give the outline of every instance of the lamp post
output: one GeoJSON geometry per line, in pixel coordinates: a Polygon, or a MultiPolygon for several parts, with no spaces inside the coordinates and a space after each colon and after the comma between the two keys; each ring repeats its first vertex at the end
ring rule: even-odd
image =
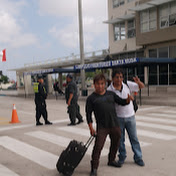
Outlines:
{"type": "MultiPolygon", "coordinates": [[[[78,9],[79,25],[79,37],[80,53],[80,62],[82,66],[84,65],[84,48],[83,33],[83,29],[82,14],[82,0],[78,0],[78,9]]],[[[87,95],[87,91],[85,85],[85,69],[83,68],[81,70],[81,85],[82,95],[85,96],[87,95]]]]}

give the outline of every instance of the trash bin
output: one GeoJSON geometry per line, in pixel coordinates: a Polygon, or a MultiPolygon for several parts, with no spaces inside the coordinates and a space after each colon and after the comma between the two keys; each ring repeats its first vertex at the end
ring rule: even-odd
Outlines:
{"type": "Polygon", "coordinates": [[[84,90],[82,90],[82,96],[87,96],[88,94],[88,90],[86,89],[84,90]]]}

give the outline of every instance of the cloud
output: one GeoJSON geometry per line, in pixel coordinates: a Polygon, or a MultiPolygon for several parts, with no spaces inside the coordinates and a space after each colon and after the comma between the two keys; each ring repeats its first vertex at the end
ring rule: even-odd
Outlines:
{"type": "Polygon", "coordinates": [[[39,0],[39,14],[42,15],[49,15],[61,17],[59,16],[65,16],[69,17],[69,16],[73,17],[71,16],[76,16],[77,12],[76,10],[77,8],[77,0],[51,0],[53,1],[49,0],[39,0]]]}
{"type": "Polygon", "coordinates": [[[20,8],[27,4],[23,1],[19,1],[15,3],[11,1],[3,1],[1,0],[0,3],[2,3],[0,7],[0,32],[1,36],[0,45],[2,45],[6,47],[8,46],[10,47],[17,48],[33,44],[37,42],[38,41],[36,37],[32,34],[24,32],[21,26],[20,25],[19,20],[24,21],[19,17],[20,13],[20,8]]]}
{"type": "MultiPolygon", "coordinates": [[[[50,34],[57,39],[66,47],[75,48],[79,47],[79,39],[78,18],[78,14],[76,13],[76,9],[78,9],[78,3],[77,5],[78,0],[72,0],[74,1],[66,0],[55,0],[51,1],[47,0],[40,0],[40,11],[43,15],[46,14],[52,15],[58,17],[66,17],[72,22],[69,24],[64,26],[63,25],[61,31],[59,25],[54,25],[49,31],[50,34]],[[52,11],[49,9],[53,6],[55,6],[54,10],[52,11]],[[69,9],[68,4],[73,8],[69,9]]],[[[85,46],[85,50],[89,51],[94,49],[95,42],[96,43],[97,43],[96,38],[102,35],[109,35],[108,34],[108,27],[105,23],[104,25],[103,22],[107,17],[106,0],[83,0],[82,2],[83,24],[84,40],[85,46]]],[[[106,36],[104,37],[107,38],[106,36]]],[[[101,42],[103,41],[98,41],[101,42]]],[[[104,43],[103,46],[105,45],[104,43]]]]}

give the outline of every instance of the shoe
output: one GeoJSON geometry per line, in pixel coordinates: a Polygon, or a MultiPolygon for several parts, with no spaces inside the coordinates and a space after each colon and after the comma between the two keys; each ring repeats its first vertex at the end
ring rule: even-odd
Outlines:
{"type": "Polygon", "coordinates": [[[46,120],[45,125],[52,125],[52,122],[48,121],[47,122],[46,120]]]}
{"type": "Polygon", "coordinates": [[[36,126],[39,126],[44,124],[40,122],[36,122],[36,126]]]}
{"type": "Polygon", "coordinates": [[[83,123],[84,121],[82,119],[78,121],[77,124],[83,123]]]}
{"type": "Polygon", "coordinates": [[[124,160],[118,160],[117,163],[117,167],[122,167],[124,163],[124,160]]]}
{"type": "Polygon", "coordinates": [[[75,126],[77,124],[73,123],[69,123],[69,124],[66,125],[68,126],[75,126]]]}
{"type": "Polygon", "coordinates": [[[111,161],[113,162],[108,162],[108,164],[106,165],[114,167],[118,167],[118,163],[115,161],[111,161]]]}
{"type": "Polygon", "coordinates": [[[90,176],[97,176],[97,169],[92,169],[90,173],[90,176]]]}
{"type": "Polygon", "coordinates": [[[135,161],[136,164],[140,166],[145,166],[145,164],[142,159],[138,159],[140,160],[135,161]]]}

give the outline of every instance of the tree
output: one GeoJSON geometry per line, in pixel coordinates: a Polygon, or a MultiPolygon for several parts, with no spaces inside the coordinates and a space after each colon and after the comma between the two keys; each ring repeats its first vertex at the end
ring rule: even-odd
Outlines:
{"type": "Polygon", "coordinates": [[[9,82],[9,78],[7,76],[3,75],[0,77],[0,83],[4,83],[5,84],[9,82]]]}

